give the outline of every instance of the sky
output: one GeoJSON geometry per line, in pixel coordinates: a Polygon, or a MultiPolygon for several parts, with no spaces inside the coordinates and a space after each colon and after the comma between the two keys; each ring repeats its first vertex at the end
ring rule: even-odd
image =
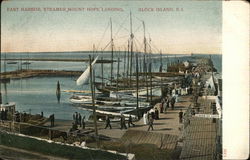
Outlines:
{"type": "Polygon", "coordinates": [[[112,20],[113,37],[115,50],[123,50],[126,48],[130,34],[130,10],[132,14],[132,28],[134,35],[134,50],[143,51],[143,37],[144,35],[142,21],[144,21],[146,30],[145,33],[147,42],[151,44],[151,48],[153,52],[172,53],[183,54],[188,53],[221,54],[222,3],[218,1],[125,1],[114,1],[18,1],[6,1],[1,4],[1,52],[45,52],[84,51],[93,50],[93,44],[97,50],[103,49],[110,50],[110,47],[106,47],[109,43],[111,38],[110,19],[112,20]],[[50,11],[46,8],[61,8],[61,11],[50,11]],[[33,11],[26,10],[33,7],[33,11]],[[106,10],[110,8],[114,10],[106,10]]]}

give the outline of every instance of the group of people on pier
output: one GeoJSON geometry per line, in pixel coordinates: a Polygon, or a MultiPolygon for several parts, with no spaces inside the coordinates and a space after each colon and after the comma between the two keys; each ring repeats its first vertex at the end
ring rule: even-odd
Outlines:
{"type": "Polygon", "coordinates": [[[160,104],[160,113],[166,113],[168,108],[170,108],[170,105],[172,110],[173,110],[175,106],[176,100],[176,96],[169,97],[167,96],[164,98],[163,98],[160,104]]]}
{"type": "MultiPolygon", "coordinates": [[[[125,117],[124,115],[121,115],[120,120],[120,129],[127,129],[125,117]]],[[[105,129],[109,127],[111,129],[112,129],[111,124],[110,118],[107,114],[106,117],[106,124],[105,129]]],[[[135,125],[132,120],[132,116],[130,115],[129,114],[128,123],[128,127],[132,126],[130,125],[134,126],[135,126],[135,125]]]]}
{"type": "Polygon", "coordinates": [[[82,117],[80,113],[76,112],[73,114],[73,120],[72,127],[73,129],[77,129],[79,124],[80,127],[82,127],[82,129],[85,129],[85,116],[82,117]]]}
{"type": "Polygon", "coordinates": [[[159,118],[159,111],[156,107],[155,109],[152,109],[147,112],[146,111],[143,115],[143,121],[145,125],[149,125],[148,130],[149,131],[150,129],[153,130],[153,124],[154,120],[158,120],[159,118]]]}

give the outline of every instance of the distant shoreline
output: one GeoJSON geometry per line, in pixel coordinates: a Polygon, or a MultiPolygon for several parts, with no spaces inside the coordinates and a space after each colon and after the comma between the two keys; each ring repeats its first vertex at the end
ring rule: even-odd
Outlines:
{"type": "MultiPolygon", "coordinates": [[[[60,59],[56,58],[58,59],[54,58],[5,58],[7,59],[3,59],[1,60],[12,61],[21,61],[19,60],[26,61],[56,61],[71,62],[87,62],[90,60],[88,59],[68,59],[62,58],[60,59]]],[[[118,62],[115,60],[97,60],[96,64],[97,63],[107,63],[118,62]]]]}

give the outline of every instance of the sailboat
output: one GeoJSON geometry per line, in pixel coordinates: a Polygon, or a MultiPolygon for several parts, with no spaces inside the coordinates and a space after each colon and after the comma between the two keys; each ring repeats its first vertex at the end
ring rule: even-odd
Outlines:
{"type": "MultiPolygon", "coordinates": [[[[152,96],[161,96],[162,94],[161,88],[159,87],[155,87],[157,88],[152,88],[152,96]]],[[[142,89],[138,92],[139,96],[147,96],[147,90],[146,89],[142,89]]],[[[136,96],[136,92],[133,92],[132,94],[135,98],[136,96]]]]}
{"type": "MultiPolygon", "coordinates": [[[[78,86],[81,85],[85,84],[87,81],[90,75],[90,64],[87,68],[77,80],[76,83],[78,86]]],[[[91,64],[92,69],[93,68],[98,58],[98,55],[91,64]]]]}
{"type": "MultiPolygon", "coordinates": [[[[90,64],[87,68],[80,76],[76,81],[76,83],[78,86],[81,85],[85,84],[88,80],[90,75],[90,68],[93,68],[98,58],[98,55],[91,64],[91,67],[90,64]]],[[[83,103],[90,104],[92,103],[92,99],[91,96],[83,95],[73,95],[70,99],[71,102],[74,103],[79,103],[79,104],[83,103]]]]}
{"type": "Polygon", "coordinates": [[[92,104],[92,97],[91,96],[83,95],[74,95],[70,98],[70,102],[74,103],[75,104],[92,104]]]}
{"type": "MultiPolygon", "coordinates": [[[[124,64],[124,72],[128,73],[124,75],[124,79],[120,79],[119,73],[120,69],[120,60],[118,57],[116,80],[114,77],[113,73],[114,45],[114,41],[112,33],[112,22],[110,18],[111,40],[105,48],[109,46],[111,47],[111,67],[109,83],[104,83],[103,78],[104,80],[103,73],[103,65],[102,68],[102,81],[98,83],[94,82],[96,88],[100,91],[104,93],[108,93],[109,97],[101,97],[102,99],[101,101],[98,97],[94,98],[90,96],[86,95],[83,96],[71,97],[71,102],[77,104],[75,103],[81,104],[82,107],[86,106],[86,108],[91,108],[90,104],[94,105],[98,110],[112,111],[122,111],[129,110],[133,111],[136,110],[139,117],[139,109],[149,108],[151,104],[145,101],[145,97],[139,97],[139,93],[141,89],[145,89],[145,81],[148,78],[140,78],[139,71],[140,63],[138,59],[139,53],[134,51],[134,47],[136,46],[134,39],[134,34],[132,31],[132,17],[130,12],[130,33],[128,42],[128,46],[127,59],[125,55],[124,60],[127,60],[127,65],[124,64]],[[132,94],[134,91],[136,94],[136,99],[132,94]],[[113,100],[107,100],[111,98],[113,100]],[[136,57],[136,63],[134,62],[135,60],[136,57]]],[[[90,67],[94,66],[96,58],[91,64],[82,74],[77,80],[76,83],[77,85],[81,85],[85,83],[90,75],[90,67]]],[[[146,42],[145,38],[144,40],[145,44],[146,42]]]]}

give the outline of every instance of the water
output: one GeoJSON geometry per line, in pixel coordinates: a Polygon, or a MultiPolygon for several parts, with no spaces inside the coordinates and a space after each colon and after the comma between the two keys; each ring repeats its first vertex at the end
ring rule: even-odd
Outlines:
{"type": "MultiPolygon", "coordinates": [[[[62,119],[71,120],[74,112],[79,112],[87,117],[90,115],[90,111],[81,110],[75,107],[70,103],[69,99],[72,95],[72,93],[61,92],[61,96],[60,103],[57,102],[56,91],[56,85],[58,80],[61,85],[61,90],[89,90],[89,83],[82,86],[77,86],[75,80],[79,77],[72,77],[42,77],[28,78],[17,80],[12,80],[6,84],[6,91],[4,84],[1,84],[1,89],[3,98],[3,102],[16,102],[16,109],[19,111],[31,112],[33,114],[40,114],[42,110],[46,117],[51,114],[55,114],[55,118],[62,119]]],[[[47,61],[49,62],[41,61],[31,61],[31,63],[29,66],[30,69],[43,69],[66,70],[72,70],[76,71],[83,70],[87,67],[88,63],[82,62],[57,62],[47,61]]],[[[37,53],[16,53],[6,54],[6,58],[21,58],[19,57],[28,58],[26,57],[33,58],[88,58],[89,53],[66,53],[45,53],[41,54],[37,53]]],[[[167,68],[167,62],[171,62],[179,60],[188,60],[191,58],[184,55],[180,56],[169,55],[168,58],[165,55],[163,58],[163,69],[166,70],[167,68]]],[[[212,59],[216,68],[217,68],[218,72],[221,72],[222,61],[221,63],[222,55],[212,55],[212,59]]],[[[154,55],[153,60],[153,71],[159,71],[160,63],[160,55],[154,55]]],[[[18,64],[6,64],[6,71],[13,71],[20,67],[20,63],[18,64]]],[[[104,64],[104,77],[110,77],[110,64],[104,64]]],[[[101,76],[101,64],[95,64],[95,74],[101,76]]],[[[120,75],[124,70],[123,57],[120,53],[120,60],[122,61],[120,64],[120,75]]],[[[116,76],[117,70],[117,63],[114,63],[113,75],[116,76]]],[[[111,53],[104,53],[104,59],[109,59],[111,53]]],[[[1,61],[1,72],[3,72],[4,63],[5,62],[1,61]]],[[[119,54],[114,54],[115,60],[119,54]]],[[[25,65],[22,65],[22,69],[26,67],[25,65]]],[[[101,80],[96,78],[96,82],[101,80]]],[[[4,57],[2,52],[1,54],[2,58],[4,57]]],[[[208,55],[199,55],[204,56],[208,57],[208,55]]]]}
{"type": "MultiPolygon", "coordinates": [[[[61,96],[60,103],[58,103],[56,95],[56,84],[59,79],[61,86],[61,90],[74,89],[88,89],[88,86],[81,87],[77,87],[73,79],[69,77],[70,78],[64,77],[43,77],[41,78],[30,78],[18,80],[12,80],[7,86],[7,97],[4,89],[2,90],[3,98],[4,102],[8,101],[12,101],[16,102],[16,109],[19,111],[31,112],[32,114],[41,113],[42,110],[45,116],[49,116],[49,115],[54,113],[56,118],[61,119],[72,119],[72,114],[75,112],[79,112],[87,116],[89,115],[89,112],[77,109],[78,108],[73,107],[69,101],[69,97],[73,94],[69,93],[62,92],[61,96]]],[[[3,89],[5,84],[2,84],[3,89]]]]}

